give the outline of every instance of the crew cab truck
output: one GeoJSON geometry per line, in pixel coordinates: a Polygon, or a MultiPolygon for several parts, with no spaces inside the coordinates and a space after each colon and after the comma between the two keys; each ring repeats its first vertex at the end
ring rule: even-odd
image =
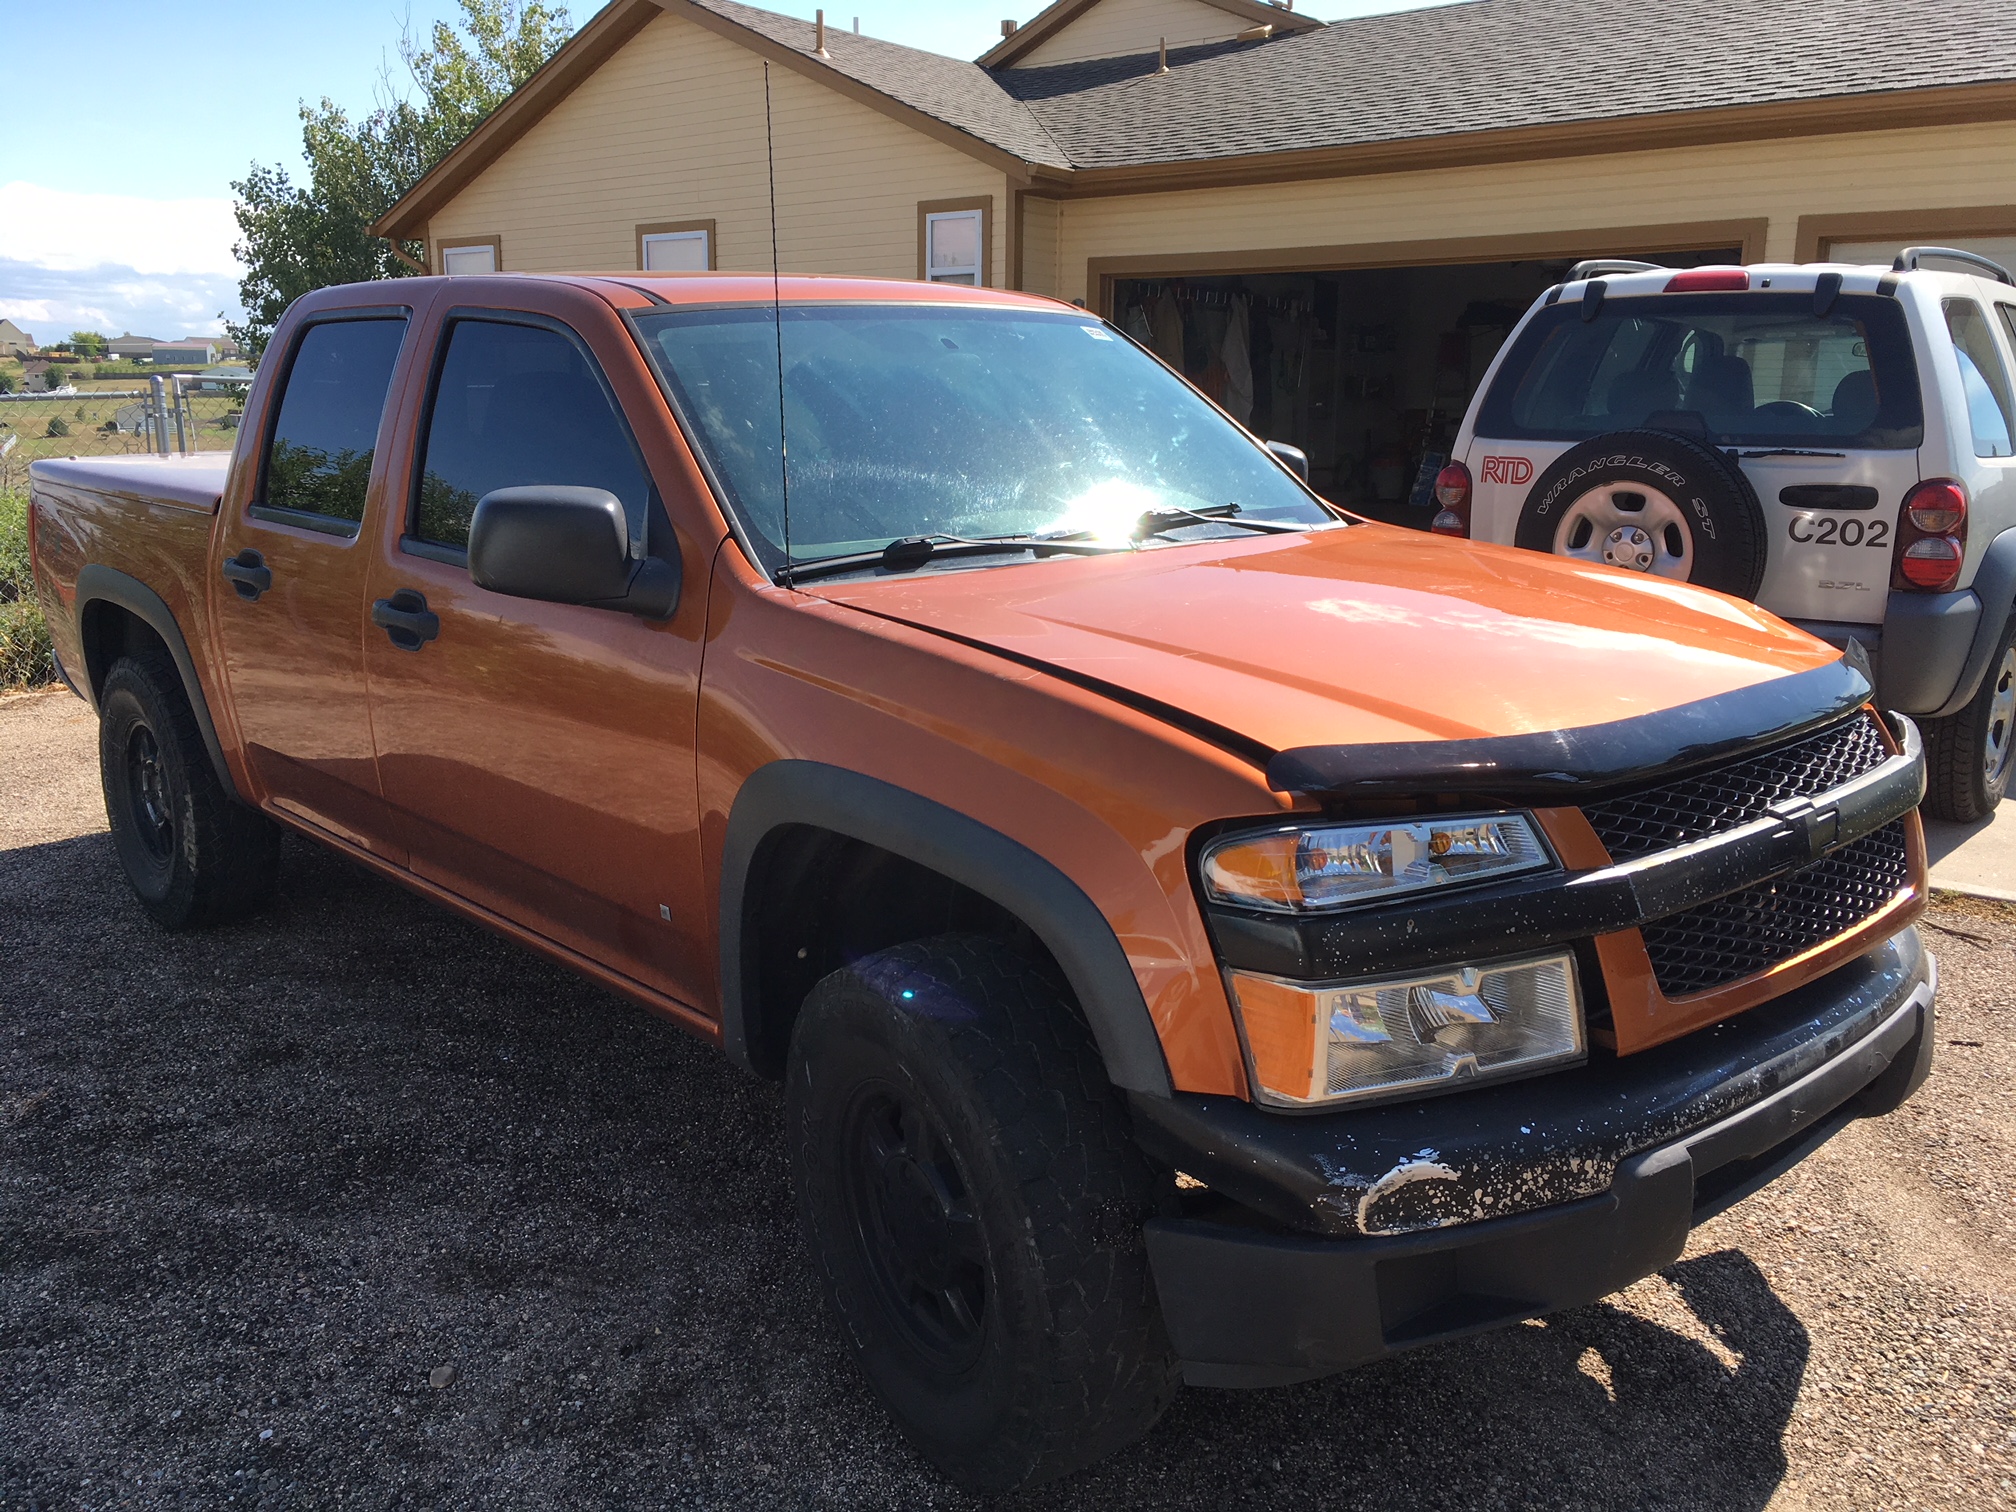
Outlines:
{"type": "Polygon", "coordinates": [[[1912,246],[1889,266],[1767,264],[1674,270],[1634,261],[1590,260],[1540,297],[1508,339],[1473,398],[1442,477],[1434,528],[1707,586],[1747,598],[1845,650],[1852,642],[1873,667],[1879,704],[1922,720],[1928,756],[1930,812],[1946,820],[1976,821],[2003,799],[2016,768],[2016,281],[2009,271],[1973,252],[1912,246]]]}
{"type": "Polygon", "coordinates": [[[1285,1384],[1595,1299],[1674,1260],[1692,1225],[1770,1180],[1850,1120],[1893,1110],[1928,1074],[1935,972],[1911,924],[1925,901],[1920,740],[1842,653],[1746,603],[1664,579],[1354,520],[1308,492],[1291,449],[1265,447],[1101,320],[1041,298],[938,285],[698,274],[418,278],[307,295],[275,331],[231,459],[38,462],[32,476],[33,568],[65,677],[97,710],[111,839],[142,907],[167,930],[238,915],[273,892],[282,830],[311,839],[668,1015],[756,1075],[777,1078],[802,1227],[853,1356],[914,1445],[956,1482],[990,1493],[1067,1472],[1146,1432],[1178,1387],[1285,1384]]]}

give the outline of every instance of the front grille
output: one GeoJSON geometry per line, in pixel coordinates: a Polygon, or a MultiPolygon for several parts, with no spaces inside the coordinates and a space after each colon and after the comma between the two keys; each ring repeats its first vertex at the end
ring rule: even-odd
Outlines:
{"type": "Polygon", "coordinates": [[[1797,871],[1643,926],[1641,930],[1659,990],[1670,998],[1706,991],[1759,972],[1854,928],[1892,901],[1910,880],[1903,820],[1898,820],[1797,871]]]}
{"type": "Polygon", "coordinates": [[[1864,712],[1851,720],[1769,752],[1674,781],[1642,793],[1587,806],[1583,811],[1614,860],[1621,861],[1663,850],[1731,829],[1763,816],[1771,805],[1789,798],[1811,796],[1868,773],[1889,757],[1872,713],[1864,712]]]}

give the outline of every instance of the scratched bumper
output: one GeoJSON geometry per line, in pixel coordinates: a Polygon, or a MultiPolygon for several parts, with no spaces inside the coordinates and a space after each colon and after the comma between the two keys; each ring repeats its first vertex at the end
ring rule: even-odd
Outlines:
{"type": "Polygon", "coordinates": [[[1151,1154],[1206,1182],[1212,1191],[1183,1216],[1150,1220],[1147,1241],[1166,1324],[1193,1385],[1260,1386],[1307,1379],[1406,1349],[1589,1303],[1677,1259],[1692,1226],[1761,1188],[1855,1118],[1893,1111],[1930,1072],[1935,968],[1910,930],[1853,963],[1764,1007],[1656,1050],[1529,1081],[1397,1107],[1319,1117],[1282,1117],[1227,1098],[1136,1099],[1137,1136],[1151,1154]]]}

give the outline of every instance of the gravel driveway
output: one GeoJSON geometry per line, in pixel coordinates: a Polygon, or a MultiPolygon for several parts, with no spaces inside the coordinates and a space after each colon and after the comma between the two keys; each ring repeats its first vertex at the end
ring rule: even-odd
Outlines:
{"type": "MultiPolygon", "coordinates": [[[[0,701],[0,1508],[547,1508],[967,1506],[898,1439],[839,1350],[797,1241],[781,1152],[778,1096],[681,1031],[304,844],[289,841],[282,892],[257,920],[193,937],[159,934],[129,899],[106,838],[94,774],[94,721],[67,693],[0,701]]],[[[1302,1387],[1253,1394],[1189,1390],[1145,1443],[1026,1501],[1049,1512],[1082,1508],[1979,1508],[2016,1506],[2016,1052],[2016,907],[1947,901],[1931,914],[1943,976],[1938,1070],[1898,1116],[1852,1126],[1783,1181],[1697,1232],[1682,1262],[1600,1305],[1302,1387]]]]}

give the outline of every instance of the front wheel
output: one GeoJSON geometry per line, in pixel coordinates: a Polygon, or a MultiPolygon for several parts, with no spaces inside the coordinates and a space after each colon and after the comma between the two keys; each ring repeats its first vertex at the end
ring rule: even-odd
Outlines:
{"type": "Polygon", "coordinates": [[[175,666],[163,655],[119,659],[107,675],[99,697],[101,777],[109,826],[118,858],[143,909],[163,929],[182,930],[219,922],[255,909],[270,896],[278,867],[279,830],[269,818],[233,800],[218,779],[175,666]]]}
{"type": "Polygon", "coordinates": [[[2005,796],[2016,768],[2016,615],[2004,629],[2002,643],[1973,698],[1954,714],[1924,723],[1928,776],[1926,807],[1934,817],[1963,823],[1985,818],[2005,796]]]}
{"type": "Polygon", "coordinates": [[[1096,1053],[1055,981],[1014,948],[986,937],[951,935],[883,950],[821,980],[793,1028],[786,1092],[787,1134],[803,1229],[855,1358],[907,1437],[943,1473],[971,1491],[990,1495],[1055,1477],[1104,1456],[1147,1431],[1174,1395],[1177,1368],[1153,1295],[1141,1230],[1156,1190],[1096,1053]]]}

